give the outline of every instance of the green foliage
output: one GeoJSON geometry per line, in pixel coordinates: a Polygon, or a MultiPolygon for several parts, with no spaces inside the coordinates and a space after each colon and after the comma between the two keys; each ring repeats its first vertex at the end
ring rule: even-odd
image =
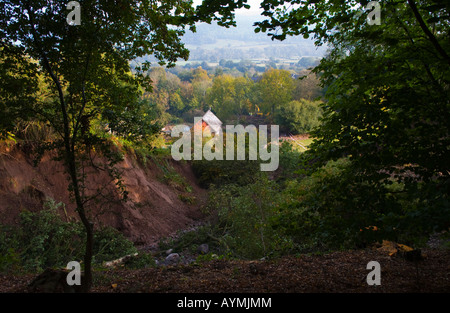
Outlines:
{"type": "Polygon", "coordinates": [[[260,166],[258,161],[251,161],[247,160],[243,161],[225,160],[224,161],[216,160],[209,161],[205,160],[199,160],[192,163],[193,170],[201,186],[207,188],[212,185],[216,185],[219,186],[229,184],[235,184],[243,186],[253,181],[253,176],[257,174],[260,170],[260,166]]]}
{"type": "Polygon", "coordinates": [[[130,258],[125,262],[124,266],[128,269],[139,269],[156,266],[156,263],[152,253],[139,252],[137,256],[134,256],[130,258]]]}
{"type": "MultiPolygon", "coordinates": [[[[223,160],[214,159],[210,161],[205,159],[199,160],[194,160],[192,163],[192,169],[197,178],[200,185],[205,188],[212,186],[210,185],[220,186],[228,184],[233,184],[243,186],[252,183],[261,170],[261,160],[257,154],[256,160],[250,160],[250,147],[251,139],[247,131],[243,134],[223,134],[224,138],[222,154],[223,152],[223,160]],[[227,150],[227,137],[231,138],[234,135],[234,156],[232,160],[226,160],[227,150]],[[244,146],[244,160],[238,160],[237,155],[239,151],[237,150],[244,146]]],[[[257,146],[259,145],[259,136],[256,136],[256,143],[251,143],[257,146]]],[[[205,146],[205,141],[203,143],[205,146]]]]}
{"type": "MultiPolygon", "coordinates": [[[[152,68],[148,75],[153,81],[153,94],[148,96],[158,109],[159,115],[163,116],[167,112],[176,117],[182,117],[187,124],[193,122],[194,118],[202,116],[207,109],[212,108],[214,112],[223,122],[231,124],[233,120],[238,120],[243,117],[258,113],[267,115],[273,118],[280,115],[286,116],[293,111],[294,106],[290,104],[291,100],[296,100],[302,103],[307,107],[306,112],[296,112],[304,118],[301,123],[307,123],[306,127],[311,128],[311,124],[317,124],[316,117],[320,113],[312,111],[316,108],[314,100],[323,94],[316,74],[309,71],[300,71],[301,79],[296,79],[290,71],[270,69],[254,81],[249,75],[235,76],[229,74],[209,75],[201,66],[188,70],[179,71],[176,76],[164,68],[156,67],[152,68]],[[285,106],[289,111],[283,110],[285,106]],[[305,116],[312,119],[308,121],[305,116]]],[[[285,119],[279,118],[276,122],[288,129],[296,130],[285,119]]],[[[302,131],[306,128],[302,125],[302,131]]],[[[164,117],[165,121],[170,119],[164,117]]]]}
{"type": "Polygon", "coordinates": [[[225,186],[211,191],[211,196],[208,207],[209,211],[217,213],[217,223],[214,232],[214,236],[219,244],[220,249],[234,257],[249,259],[255,259],[269,256],[274,257],[288,251],[292,246],[289,239],[273,229],[272,224],[272,220],[275,216],[281,201],[278,186],[272,181],[261,175],[260,177],[254,177],[254,182],[245,186],[239,186],[231,184],[225,186]]]}
{"type": "Polygon", "coordinates": [[[225,120],[231,117],[236,109],[235,95],[234,78],[229,75],[225,75],[221,76],[215,77],[213,84],[209,91],[208,97],[208,101],[215,110],[219,119],[225,120]]]}
{"type": "Polygon", "coordinates": [[[293,93],[293,99],[297,100],[306,99],[304,100],[314,101],[324,96],[324,89],[320,85],[319,75],[309,70],[304,70],[299,73],[300,78],[295,80],[295,87],[293,93]]]}
{"type": "MultiPolygon", "coordinates": [[[[159,4],[149,1],[97,1],[87,0],[82,3],[82,24],[77,26],[69,25],[64,17],[68,14],[66,4],[62,2],[34,0],[30,1],[5,0],[0,7],[0,42],[1,46],[0,65],[10,60],[19,62],[0,68],[0,79],[7,84],[0,86],[0,135],[4,138],[15,118],[25,111],[24,118],[31,112],[37,114],[35,118],[46,124],[50,124],[58,135],[58,139],[42,147],[59,152],[59,159],[63,161],[70,179],[69,189],[75,200],[80,218],[86,230],[85,280],[84,291],[88,291],[92,281],[90,266],[92,257],[92,225],[86,213],[84,193],[85,177],[81,160],[94,148],[110,158],[105,141],[90,132],[92,120],[99,119],[107,124],[110,130],[129,140],[141,141],[145,136],[159,131],[160,127],[155,121],[153,106],[163,113],[158,122],[165,122],[167,100],[162,93],[156,103],[140,97],[151,90],[150,80],[144,73],[150,68],[150,62],[134,66],[135,74],[130,72],[130,61],[148,55],[154,56],[160,65],[173,66],[179,58],[187,59],[189,54],[182,41],[186,29],[195,30],[195,22],[216,20],[223,26],[233,25],[235,19],[231,11],[247,5],[241,1],[230,6],[203,4],[194,8],[192,1],[167,1],[159,4]],[[34,97],[40,77],[43,81],[42,96],[34,97]]],[[[123,191],[118,171],[113,168],[117,162],[115,158],[109,162],[109,170],[123,191]]]]}
{"type": "MultiPolygon", "coordinates": [[[[195,245],[212,239],[217,249],[235,257],[254,258],[292,252],[361,247],[383,239],[399,240],[407,244],[422,245],[430,233],[450,228],[450,182],[449,83],[450,79],[449,8],[443,1],[380,1],[383,9],[382,25],[369,25],[363,7],[368,1],[357,3],[346,1],[284,1],[264,0],[261,7],[267,20],[256,23],[258,31],[269,31],[272,38],[284,40],[288,35],[314,36],[317,44],[329,44],[329,53],[305,80],[295,82],[288,71],[271,69],[258,81],[224,75],[219,70],[213,80],[203,66],[174,77],[161,68],[147,72],[149,64],[138,64],[131,74],[128,60],[149,54],[155,55],[162,65],[165,59],[171,66],[179,58],[187,58],[188,53],[180,39],[187,26],[195,30],[195,22],[216,20],[222,25],[233,25],[232,10],[246,6],[245,1],[205,1],[195,9],[190,2],[169,1],[156,8],[148,1],[136,10],[133,2],[112,5],[104,1],[89,1],[83,4],[83,26],[69,27],[61,17],[65,9],[63,4],[38,1],[4,1],[0,10],[0,80],[0,137],[11,137],[15,126],[19,138],[43,141],[54,135],[60,135],[47,148],[58,149],[66,162],[72,179],[71,192],[83,186],[84,178],[77,167],[82,153],[94,147],[117,161],[105,140],[104,132],[111,129],[124,143],[149,144],[148,139],[170,120],[168,113],[189,119],[212,106],[223,120],[235,115],[260,112],[274,118],[289,131],[300,133],[313,131],[316,140],[306,154],[297,153],[287,143],[281,147],[280,169],[272,181],[260,174],[258,161],[194,161],[193,168],[202,185],[212,188],[208,211],[217,215],[215,224],[183,238],[186,244],[195,245]],[[324,103],[312,102],[321,92],[317,90],[317,77],[327,92],[324,103]],[[101,131],[93,131],[91,122],[95,122],[101,131]],[[30,113],[36,114],[33,121],[29,123],[30,113]],[[46,133],[50,124],[53,132],[46,133]]],[[[22,212],[19,230],[2,227],[0,269],[6,271],[15,265],[28,269],[37,269],[79,258],[84,234],[79,224],[62,222],[57,215],[57,205],[51,203],[50,208],[39,213],[22,212]]],[[[102,229],[94,236],[95,262],[133,252],[133,246],[112,229],[102,229]]],[[[166,164],[162,164],[163,181],[187,192],[189,188],[166,164]]],[[[82,193],[78,189],[77,208],[82,211],[82,193]]],[[[179,198],[189,204],[195,199],[184,194],[179,198]]]]}
{"type": "Polygon", "coordinates": [[[313,71],[318,74],[326,91],[322,125],[311,134],[317,139],[310,147],[308,165],[320,169],[311,179],[324,172],[320,167],[346,156],[350,162],[340,175],[325,176],[322,183],[313,184],[310,197],[294,206],[303,209],[295,210],[306,221],[312,220],[311,229],[322,235],[319,239],[337,243],[347,239],[351,242],[365,241],[369,237],[401,238],[418,242],[431,233],[448,229],[448,211],[450,142],[449,85],[450,78],[449,7],[441,1],[379,1],[382,9],[381,25],[369,25],[367,18],[368,12],[362,7],[369,2],[356,3],[345,1],[263,1],[263,14],[269,18],[257,24],[259,31],[268,31],[274,39],[284,39],[289,35],[314,36],[317,44],[327,44],[330,49],[328,54],[313,71]],[[299,4],[289,10],[282,10],[282,5],[295,3],[299,4]],[[376,225],[379,231],[367,232],[364,227],[376,225]],[[400,190],[390,191],[393,185],[401,186],[400,190]]]}
{"type": "MultiPolygon", "coordinates": [[[[154,163],[161,171],[162,175],[159,176],[160,180],[170,186],[175,188],[180,191],[188,192],[192,192],[192,187],[186,179],[186,178],[179,174],[175,169],[170,163],[170,162],[166,157],[162,156],[152,156],[154,163]]],[[[189,200],[189,197],[186,197],[185,200],[189,200]]]]}
{"type": "Polygon", "coordinates": [[[244,180],[243,184],[233,183],[233,179],[209,186],[210,199],[203,212],[211,216],[211,223],[196,231],[190,232],[181,237],[176,247],[191,247],[194,252],[196,244],[209,243],[213,254],[239,258],[252,259],[296,253],[325,252],[333,250],[362,248],[383,240],[391,240],[404,243],[415,247],[422,247],[428,239],[430,234],[441,229],[448,229],[450,218],[449,198],[438,188],[432,188],[429,184],[417,183],[415,191],[407,189],[405,183],[393,176],[385,180],[381,174],[378,184],[374,185],[365,175],[355,175],[354,166],[348,157],[333,161],[318,169],[311,168],[309,157],[303,153],[295,150],[289,142],[285,142],[280,149],[280,169],[270,180],[256,170],[254,174],[243,173],[238,176],[233,172],[235,181],[244,180]]]}
{"type": "MultiPolygon", "coordinates": [[[[1,225],[0,240],[0,271],[5,272],[15,272],[20,270],[31,271],[39,271],[49,267],[65,267],[69,261],[81,261],[84,254],[84,243],[86,235],[80,222],[64,222],[60,215],[64,209],[64,204],[50,200],[45,203],[45,208],[39,212],[35,213],[28,211],[21,212],[18,227],[1,225]]],[[[136,252],[134,245],[115,229],[105,227],[95,232],[94,260],[96,264],[118,258],[136,252]]]]}
{"type": "Polygon", "coordinates": [[[212,86],[208,89],[207,98],[208,102],[216,112],[219,119],[225,121],[233,117],[233,115],[239,116],[248,113],[250,101],[254,87],[253,82],[248,78],[240,77],[236,78],[229,75],[221,75],[214,78],[212,86]]]}
{"type": "Polygon", "coordinates": [[[321,102],[314,102],[302,99],[303,100],[297,101],[295,100],[288,103],[281,107],[279,114],[277,114],[275,121],[280,125],[282,131],[291,132],[294,134],[303,134],[310,133],[314,129],[320,125],[320,118],[322,114],[322,110],[320,106],[321,102]]]}
{"type": "Polygon", "coordinates": [[[324,252],[332,250],[361,248],[383,240],[391,240],[400,242],[416,247],[422,247],[428,239],[430,234],[440,229],[449,229],[450,209],[448,198],[436,189],[431,197],[428,184],[418,184],[415,192],[410,192],[405,188],[405,184],[394,178],[374,185],[362,175],[355,175],[349,157],[329,162],[323,167],[314,171],[301,170],[304,161],[303,154],[292,150],[290,145],[286,144],[281,148],[280,165],[281,172],[275,180],[254,176],[253,182],[240,186],[229,184],[210,188],[210,201],[205,211],[215,216],[214,223],[208,227],[209,237],[214,239],[216,252],[220,254],[227,253],[231,256],[250,259],[294,253],[324,252]]]}
{"type": "Polygon", "coordinates": [[[291,76],[291,73],[285,70],[270,69],[264,73],[258,84],[258,89],[262,112],[266,114],[270,112],[273,117],[277,113],[279,109],[291,101],[294,88],[294,81],[291,76]]]}
{"type": "Polygon", "coordinates": [[[191,195],[181,194],[179,194],[178,197],[181,201],[187,204],[194,204],[196,201],[196,197],[191,195]]]}
{"type": "MultiPolygon", "coordinates": [[[[0,255],[0,273],[5,273],[9,274],[12,273],[16,273],[21,270],[20,269],[20,256],[18,252],[13,248],[9,248],[7,249],[3,248],[0,255]]],[[[3,233],[1,238],[0,236],[0,242],[3,243],[5,242],[4,234],[3,233]]]]}
{"type": "Polygon", "coordinates": [[[425,243],[431,234],[440,229],[448,229],[450,214],[448,198],[436,190],[431,198],[426,184],[418,185],[415,193],[408,192],[404,184],[394,179],[374,185],[363,176],[355,176],[350,159],[344,158],[335,162],[331,161],[325,166],[311,174],[297,180],[288,181],[287,187],[283,192],[283,202],[274,224],[276,228],[294,241],[298,249],[308,251],[359,248],[381,240],[393,240],[419,247],[425,243]]]}
{"type": "Polygon", "coordinates": [[[22,120],[17,121],[14,131],[15,138],[26,143],[36,145],[43,142],[49,142],[56,138],[55,137],[54,131],[50,126],[43,123],[35,120],[31,120],[26,122],[22,120]]]}
{"type": "Polygon", "coordinates": [[[53,202],[48,202],[46,208],[38,213],[34,213],[27,211],[23,211],[20,215],[20,223],[19,234],[17,239],[18,243],[23,244],[20,248],[20,253],[24,269],[38,270],[53,266],[63,266],[72,260],[79,260],[83,245],[80,239],[82,236],[83,230],[79,224],[65,222],[58,216],[58,209],[62,204],[57,205],[53,202]]]}
{"type": "Polygon", "coordinates": [[[29,103],[34,101],[38,93],[39,83],[38,77],[37,64],[28,57],[24,55],[22,49],[15,47],[4,46],[3,43],[0,47],[0,138],[7,137],[7,132],[13,131],[18,121],[30,118],[34,114],[28,108],[29,103]]]}
{"type": "Polygon", "coordinates": [[[303,149],[301,150],[294,148],[293,143],[289,141],[283,141],[280,146],[279,155],[279,169],[276,174],[275,179],[278,183],[291,180],[300,176],[299,170],[303,164],[302,165],[303,155],[303,149]]]}
{"type": "Polygon", "coordinates": [[[170,249],[177,252],[185,251],[189,254],[194,254],[198,253],[198,249],[199,245],[207,243],[211,251],[215,251],[219,252],[221,248],[219,240],[215,236],[217,229],[217,225],[207,224],[206,225],[202,225],[192,230],[186,231],[178,231],[175,237],[161,238],[158,245],[159,249],[163,251],[170,249]]]}
{"type": "Polygon", "coordinates": [[[291,237],[302,250],[310,251],[328,249],[354,248],[356,243],[360,238],[360,229],[377,224],[373,215],[372,207],[382,200],[378,198],[378,194],[362,181],[350,185],[348,181],[351,174],[348,170],[350,164],[348,160],[343,159],[336,162],[331,162],[314,173],[299,180],[293,180],[289,182],[287,188],[283,191],[286,201],[281,205],[275,226],[282,232],[291,237]],[[365,191],[364,198],[361,191],[365,191]]]}
{"type": "Polygon", "coordinates": [[[227,255],[218,255],[214,253],[208,253],[206,254],[202,254],[198,255],[195,261],[197,264],[200,263],[207,263],[216,260],[223,260],[231,257],[227,255]]]}

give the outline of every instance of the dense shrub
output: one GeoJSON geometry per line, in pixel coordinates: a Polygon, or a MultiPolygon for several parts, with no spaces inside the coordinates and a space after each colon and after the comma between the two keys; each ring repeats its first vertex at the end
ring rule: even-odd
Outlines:
{"type": "Polygon", "coordinates": [[[336,162],[331,162],[326,166],[312,174],[299,180],[293,180],[289,182],[287,188],[282,192],[286,200],[281,206],[275,225],[280,231],[291,237],[300,249],[313,251],[325,249],[353,248],[356,241],[360,239],[360,230],[372,225],[376,225],[371,207],[381,200],[362,182],[358,185],[351,185],[346,182],[346,170],[349,163],[345,158],[336,162]],[[365,192],[361,194],[364,188],[365,192]]]}
{"type": "MultiPolygon", "coordinates": [[[[199,183],[202,187],[208,188],[212,185],[220,186],[228,184],[245,185],[252,183],[260,171],[260,160],[249,160],[249,147],[250,143],[248,134],[246,132],[245,137],[245,160],[237,160],[237,154],[238,138],[236,134],[234,140],[234,160],[226,160],[226,135],[224,135],[223,160],[194,160],[192,163],[192,168],[194,173],[198,179],[199,183]]],[[[259,136],[258,141],[257,145],[259,145],[259,136]]]]}
{"type": "Polygon", "coordinates": [[[219,186],[229,184],[241,185],[242,186],[250,183],[254,181],[254,178],[260,170],[260,164],[256,161],[232,161],[234,160],[226,161],[214,160],[210,161],[204,160],[199,160],[192,163],[194,173],[198,179],[200,186],[207,188],[213,185],[219,186]]]}
{"type": "Polygon", "coordinates": [[[281,130],[287,132],[291,132],[295,134],[303,134],[311,132],[314,128],[320,125],[320,119],[322,115],[322,110],[320,106],[321,102],[319,101],[311,101],[302,99],[299,101],[295,100],[288,103],[280,108],[280,112],[276,116],[276,122],[281,126],[281,130]]]}
{"type": "MultiPolygon", "coordinates": [[[[417,193],[412,193],[400,182],[393,177],[375,184],[363,178],[354,171],[351,161],[346,157],[336,161],[331,161],[323,167],[311,173],[305,172],[294,177],[284,176],[284,180],[270,180],[263,175],[254,177],[253,182],[245,185],[228,184],[210,190],[209,212],[216,213],[216,219],[209,229],[218,246],[219,252],[236,257],[250,259],[294,253],[323,252],[333,250],[362,248],[383,240],[391,240],[417,247],[423,246],[433,232],[449,229],[450,213],[448,197],[443,196],[441,189],[417,182],[417,193]]],[[[296,161],[292,160],[292,168],[300,168],[296,161]]],[[[287,168],[291,158],[285,160],[287,168]]]]}
{"type": "Polygon", "coordinates": [[[288,186],[283,192],[283,202],[274,224],[283,234],[290,237],[295,243],[298,248],[314,251],[318,249],[348,249],[364,247],[372,243],[383,240],[394,240],[414,246],[422,246],[433,232],[448,229],[450,217],[448,197],[443,196],[439,190],[434,189],[435,197],[431,196],[430,186],[418,182],[416,192],[406,189],[404,184],[398,181],[393,177],[388,180],[381,180],[377,183],[368,181],[354,171],[352,164],[346,157],[337,161],[331,161],[325,166],[310,175],[298,180],[291,180],[288,186]]]}
{"type": "MultiPolygon", "coordinates": [[[[65,267],[69,261],[82,261],[84,254],[85,233],[82,224],[77,222],[64,222],[58,213],[63,205],[50,200],[41,211],[36,213],[28,211],[24,211],[20,213],[19,225],[15,227],[0,225],[0,272],[11,271],[22,269],[26,271],[39,271],[48,267],[65,267]]],[[[94,262],[99,263],[124,256],[137,251],[132,243],[116,230],[108,227],[96,230],[94,238],[94,262]]]]}
{"type": "Polygon", "coordinates": [[[239,258],[253,259],[284,254],[292,247],[289,238],[283,236],[272,227],[272,221],[282,200],[280,197],[280,190],[275,182],[268,179],[266,175],[262,174],[254,178],[253,183],[243,186],[231,184],[212,190],[208,208],[217,215],[217,221],[214,228],[216,240],[220,243],[223,252],[239,258]]]}

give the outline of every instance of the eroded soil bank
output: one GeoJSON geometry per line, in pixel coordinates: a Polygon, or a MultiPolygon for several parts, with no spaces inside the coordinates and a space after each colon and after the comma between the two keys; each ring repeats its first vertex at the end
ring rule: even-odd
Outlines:
{"type": "MultiPolygon", "coordinates": [[[[153,243],[159,239],[196,223],[202,216],[200,208],[206,197],[206,191],[199,187],[188,163],[174,161],[169,157],[141,162],[133,155],[127,154],[116,167],[120,173],[128,194],[128,201],[122,201],[116,184],[107,171],[96,165],[85,167],[87,193],[93,194],[101,191],[98,203],[91,201],[88,207],[91,216],[97,225],[106,225],[116,228],[137,245],[147,245],[153,243]]],[[[6,224],[15,224],[21,210],[36,211],[42,209],[44,202],[49,198],[66,204],[66,209],[59,212],[64,219],[77,218],[74,205],[71,201],[68,189],[68,180],[61,162],[53,160],[51,153],[47,153],[35,168],[32,158],[18,146],[7,147],[3,146],[0,152],[0,220],[6,224]]],[[[94,157],[93,164],[102,164],[103,160],[94,157]]]]}

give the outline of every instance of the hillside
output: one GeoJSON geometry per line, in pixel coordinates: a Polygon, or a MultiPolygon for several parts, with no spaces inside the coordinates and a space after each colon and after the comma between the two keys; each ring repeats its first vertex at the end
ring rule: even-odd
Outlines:
{"type": "MultiPolygon", "coordinates": [[[[274,41],[264,33],[255,33],[253,24],[258,17],[241,16],[237,16],[237,20],[236,27],[224,28],[219,26],[214,22],[210,24],[204,23],[199,23],[196,27],[196,32],[186,32],[182,39],[183,42],[190,51],[189,60],[187,61],[178,60],[177,65],[183,66],[187,63],[204,62],[217,66],[220,60],[251,60],[253,63],[258,64],[265,60],[278,60],[277,63],[287,65],[297,63],[303,58],[312,58],[317,61],[325,55],[327,50],[327,46],[315,46],[313,39],[306,39],[299,37],[289,37],[283,41],[274,41]]],[[[144,59],[151,60],[156,63],[156,57],[148,55],[144,59]]]]}
{"type": "MultiPolygon", "coordinates": [[[[156,244],[158,240],[198,223],[203,217],[200,209],[206,200],[207,191],[200,188],[189,164],[176,162],[165,158],[151,159],[144,163],[140,161],[131,153],[127,153],[123,161],[117,167],[121,172],[129,194],[129,200],[125,202],[120,201],[116,187],[105,172],[93,167],[87,168],[90,178],[88,189],[95,190],[100,186],[106,186],[103,197],[111,200],[102,202],[101,206],[91,208],[99,224],[111,226],[119,230],[135,243],[146,249],[154,260],[180,254],[181,261],[173,263],[149,263],[137,269],[126,266],[97,269],[92,289],[94,293],[250,293],[348,293],[449,292],[450,269],[448,261],[450,250],[441,248],[431,239],[422,251],[420,260],[413,262],[399,252],[394,252],[386,245],[370,245],[363,249],[320,253],[287,254],[278,258],[269,258],[250,260],[215,256],[213,248],[208,252],[191,255],[186,246],[178,246],[176,241],[168,240],[169,250],[156,244]],[[375,260],[381,264],[381,286],[369,286],[366,281],[368,273],[367,264],[375,260]]],[[[65,212],[60,212],[62,216],[68,219],[76,218],[67,190],[67,183],[61,163],[51,159],[51,155],[46,155],[37,167],[33,167],[33,160],[22,146],[5,147],[1,149],[0,164],[0,214],[3,222],[14,223],[22,209],[39,210],[47,197],[68,204],[65,212]]],[[[11,273],[0,275],[0,292],[36,292],[28,287],[37,274],[11,273]]]]}
{"type": "MultiPolygon", "coordinates": [[[[123,161],[117,165],[117,169],[122,173],[122,178],[128,192],[128,201],[120,201],[117,187],[105,170],[92,166],[85,168],[89,178],[87,190],[94,194],[98,190],[103,189],[99,205],[90,204],[89,209],[98,225],[112,226],[121,232],[129,239],[138,245],[148,245],[162,237],[194,224],[201,216],[199,209],[205,198],[206,192],[198,186],[188,163],[176,162],[171,159],[150,159],[144,164],[131,154],[126,154],[123,161]]],[[[69,197],[68,188],[68,182],[61,162],[52,160],[51,154],[46,154],[40,163],[35,167],[31,156],[18,146],[7,147],[3,146],[0,152],[0,214],[2,222],[8,224],[15,223],[20,212],[26,209],[32,211],[40,210],[47,198],[66,204],[66,212],[60,212],[61,216],[70,219],[77,217],[74,206],[69,197]]]]}

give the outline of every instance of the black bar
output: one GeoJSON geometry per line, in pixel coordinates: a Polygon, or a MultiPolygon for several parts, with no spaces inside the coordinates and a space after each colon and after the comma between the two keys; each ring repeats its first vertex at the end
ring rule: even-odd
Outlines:
{"type": "Polygon", "coordinates": [[[361,313],[390,311],[408,312],[408,309],[414,309],[431,302],[435,308],[440,304],[445,305],[449,294],[313,294],[275,294],[257,293],[241,294],[235,293],[213,294],[206,293],[198,294],[96,294],[0,294],[0,301],[5,308],[10,303],[17,310],[23,307],[35,309],[41,307],[46,309],[57,308],[57,312],[63,312],[67,309],[74,310],[99,309],[103,312],[129,312],[136,310],[147,312],[239,312],[308,312],[346,310],[343,312],[357,312],[361,313]]]}

